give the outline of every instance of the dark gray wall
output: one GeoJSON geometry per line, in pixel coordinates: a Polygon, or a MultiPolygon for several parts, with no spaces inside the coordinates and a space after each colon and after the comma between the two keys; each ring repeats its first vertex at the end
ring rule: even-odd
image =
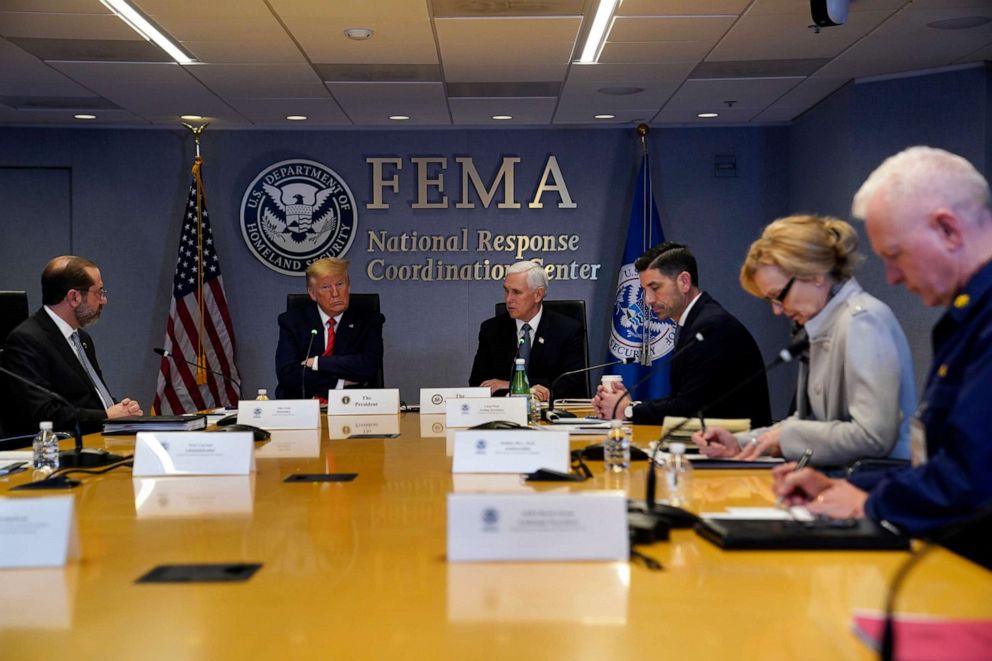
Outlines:
{"type": "MultiPolygon", "coordinates": [[[[604,357],[615,275],[624,235],[639,147],[632,130],[222,131],[207,129],[204,141],[206,193],[236,331],[239,364],[247,390],[274,386],[275,319],[289,292],[303,291],[303,279],[275,273],[253,258],[242,239],[237,215],[245,188],[261,168],[286,158],[308,158],[328,164],[348,182],[359,204],[359,233],[349,251],[354,292],[380,291],[386,318],[386,381],[413,402],[420,386],[465,385],[476,346],[476,330],[501,295],[500,282],[369,282],[364,269],[370,258],[367,231],[450,233],[461,227],[516,233],[577,233],[582,238],[576,254],[543,255],[551,260],[603,263],[600,280],[552,282],[551,298],[584,298],[589,305],[591,361],[604,357]],[[515,175],[521,210],[454,209],[460,185],[457,156],[471,156],[485,179],[492,177],[502,155],[522,158],[515,175]],[[408,205],[416,194],[413,155],[448,157],[446,191],[453,199],[447,210],[414,210],[408,205]],[[390,210],[366,210],[370,186],[367,156],[403,156],[400,194],[387,194],[390,210]],[[554,196],[546,196],[543,211],[525,208],[549,153],[557,157],[578,209],[556,209],[554,196]]],[[[768,221],[798,210],[849,216],[850,198],[868,172],[886,156],[909,144],[930,143],[960,152],[981,167],[989,161],[988,73],[982,67],[942,74],[846,86],[787,128],[676,128],[652,131],[649,138],[655,193],[666,238],[691,244],[699,259],[702,285],[751,328],[767,358],[787,339],[787,322],[771,315],[766,304],[743,293],[737,283],[738,268],[748,246],[768,221]],[[735,155],[737,177],[714,177],[714,156],[735,155]]],[[[36,278],[48,257],[68,251],[97,260],[111,295],[108,309],[94,332],[104,369],[115,392],[152,401],[159,358],[150,351],[163,342],[182,209],[189,184],[193,145],[182,130],[16,129],[0,129],[0,288],[30,287],[32,308],[38,305],[36,278]]],[[[885,286],[878,259],[870,258],[859,275],[867,288],[892,304],[911,340],[919,373],[929,361],[928,332],[939,311],[928,311],[904,291],[885,286]]],[[[775,414],[782,415],[791,394],[792,374],[785,370],[771,378],[775,414]]],[[[497,263],[512,263],[513,255],[469,254],[439,256],[453,264],[488,258],[497,263]]],[[[386,256],[393,263],[421,263],[429,254],[413,253],[386,256]]]]}
{"type": "MultiPolygon", "coordinates": [[[[987,65],[943,73],[847,85],[797,120],[790,129],[791,205],[796,211],[808,211],[850,218],[851,200],[865,178],[887,157],[907,147],[922,144],[943,148],[962,155],[988,175],[986,167],[990,156],[989,70],[987,65]]],[[[866,289],[890,305],[902,324],[913,352],[919,390],[922,386],[931,357],[930,329],[943,310],[925,308],[918,298],[901,288],[887,285],[881,262],[871,251],[861,223],[854,223],[861,233],[863,250],[868,257],[857,276],[866,289]]]]}

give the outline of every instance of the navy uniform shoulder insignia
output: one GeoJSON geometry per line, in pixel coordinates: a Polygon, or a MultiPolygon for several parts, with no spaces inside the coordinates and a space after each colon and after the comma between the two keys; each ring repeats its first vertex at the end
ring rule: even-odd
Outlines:
{"type": "Polygon", "coordinates": [[[970,302],[970,296],[967,294],[960,294],[953,300],[953,306],[957,309],[962,309],[968,306],[970,302]]]}

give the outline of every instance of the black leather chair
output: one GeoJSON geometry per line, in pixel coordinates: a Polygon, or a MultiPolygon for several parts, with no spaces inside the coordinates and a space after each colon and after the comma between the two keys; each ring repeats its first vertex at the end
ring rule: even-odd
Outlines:
{"type": "Polygon", "coordinates": [[[4,345],[8,335],[12,330],[29,316],[29,310],[27,293],[23,291],[0,291],[0,349],[4,345]]]}
{"type": "MultiPolygon", "coordinates": [[[[542,305],[555,312],[574,319],[580,323],[582,328],[584,362],[583,367],[589,367],[588,331],[586,321],[585,300],[543,300],[542,305]]],[[[590,384],[589,379],[590,375],[587,371],[584,378],[585,390],[584,397],[590,397],[590,384]]],[[[498,315],[506,313],[506,303],[496,303],[494,312],[498,315]]]]}
{"type": "MultiPolygon", "coordinates": [[[[357,310],[368,311],[380,313],[380,301],[378,293],[368,294],[362,294],[350,293],[349,306],[357,310]]],[[[308,294],[291,293],[287,295],[287,311],[291,309],[312,303],[308,294]]],[[[380,361],[379,368],[375,377],[370,386],[374,388],[384,388],[384,373],[382,361],[380,361]]]]}

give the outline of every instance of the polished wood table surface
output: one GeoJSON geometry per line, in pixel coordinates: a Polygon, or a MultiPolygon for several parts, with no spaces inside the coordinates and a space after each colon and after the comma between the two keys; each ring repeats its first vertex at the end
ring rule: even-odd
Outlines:
{"type": "MultiPolygon", "coordinates": [[[[401,415],[399,439],[329,440],[327,432],[279,433],[258,451],[257,473],[250,477],[133,479],[127,469],[85,478],[74,494],[82,556],[64,569],[0,570],[0,658],[222,659],[227,658],[405,658],[498,659],[783,658],[864,659],[873,656],[850,630],[854,609],[881,609],[891,575],[908,554],[901,552],[723,552],[687,530],[674,531],[671,539],[641,549],[665,565],[659,573],[634,563],[522,563],[448,564],[445,559],[445,502],[449,491],[488,489],[549,492],[602,488],[625,488],[633,498],[644,496],[645,462],[635,463],[628,475],[604,475],[599,463],[590,463],[596,478],[583,484],[525,485],[518,476],[452,476],[445,438],[428,416],[401,415]],[[247,583],[136,585],[135,580],[159,564],[258,562],[264,565],[247,583]],[[352,483],[286,484],[282,479],[297,472],[357,472],[352,483]]],[[[903,612],[964,617],[992,617],[992,580],[988,571],[939,549],[921,562],[906,584],[899,603],[903,612]]],[[[772,503],[768,471],[696,471],[691,508],[698,511],[772,503]]],[[[6,489],[32,478],[24,473],[0,480],[0,494],[17,498],[6,489]]],[[[637,427],[634,441],[644,445],[659,429],[637,427]]],[[[107,439],[110,449],[127,452],[134,438],[107,439]]]]}

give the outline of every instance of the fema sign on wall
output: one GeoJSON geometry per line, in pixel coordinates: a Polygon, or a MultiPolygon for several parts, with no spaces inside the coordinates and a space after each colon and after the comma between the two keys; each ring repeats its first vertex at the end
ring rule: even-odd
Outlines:
{"type": "Polygon", "coordinates": [[[302,275],[311,262],[326,257],[340,257],[346,254],[354,239],[357,228],[357,208],[353,194],[343,179],[327,166],[311,160],[294,159],[275,163],[262,170],[247,187],[241,204],[240,215],[242,234],[251,252],[269,268],[286,275],[302,275]]]}

